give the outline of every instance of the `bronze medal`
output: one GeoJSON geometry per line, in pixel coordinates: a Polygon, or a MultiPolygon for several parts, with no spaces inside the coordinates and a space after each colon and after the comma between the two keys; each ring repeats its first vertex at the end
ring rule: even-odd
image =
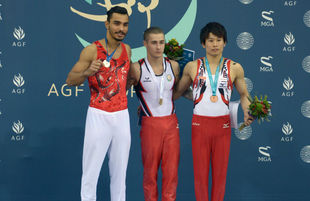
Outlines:
{"type": "Polygon", "coordinates": [[[159,100],[159,104],[162,105],[163,101],[164,100],[160,98],[159,100]]]}
{"type": "Polygon", "coordinates": [[[216,102],[218,101],[218,97],[215,95],[214,97],[213,94],[210,98],[211,102],[215,103],[216,102]]]}

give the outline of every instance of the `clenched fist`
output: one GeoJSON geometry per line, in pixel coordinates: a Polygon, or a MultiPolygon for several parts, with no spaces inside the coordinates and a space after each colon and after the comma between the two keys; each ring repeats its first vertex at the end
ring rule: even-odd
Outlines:
{"type": "Polygon", "coordinates": [[[83,74],[88,77],[93,75],[103,66],[103,62],[99,59],[97,60],[92,61],[91,65],[85,70],[83,74]]]}

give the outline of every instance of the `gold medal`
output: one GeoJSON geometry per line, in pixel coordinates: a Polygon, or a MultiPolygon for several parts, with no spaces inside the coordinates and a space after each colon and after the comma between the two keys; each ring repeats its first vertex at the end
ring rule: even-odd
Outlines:
{"type": "Polygon", "coordinates": [[[162,105],[163,101],[164,100],[160,98],[159,100],[159,104],[162,105]]]}
{"type": "Polygon", "coordinates": [[[218,98],[215,94],[215,96],[212,95],[210,98],[211,102],[215,103],[216,101],[217,103],[218,98]]]}

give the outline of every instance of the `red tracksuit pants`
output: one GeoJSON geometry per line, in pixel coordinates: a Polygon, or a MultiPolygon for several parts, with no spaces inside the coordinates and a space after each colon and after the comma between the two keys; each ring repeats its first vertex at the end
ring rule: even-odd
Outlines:
{"type": "Polygon", "coordinates": [[[229,156],[231,136],[231,132],[230,121],[229,115],[216,117],[210,117],[195,115],[193,115],[192,124],[192,141],[193,161],[194,169],[195,191],[196,201],[209,201],[208,189],[209,173],[210,162],[211,162],[212,176],[212,180],[211,201],[223,201],[225,192],[226,179],[229,156]]]}
{"type": "Polygon", "coordinates": [[[178,120],[175,114],[170,116],[160,117],[142,117],[142,127],[140,132],[142,155],[142,160],[144,169],[143,176],[143,182],[144,196],[146,201],[157,201],[158,197],[157,178],[158,180],[158,170],[161,163],[162,177],[162,201],[176,201],[176,194],[178,179],[178,169],[180,154],[180,145],[178,120]]]}

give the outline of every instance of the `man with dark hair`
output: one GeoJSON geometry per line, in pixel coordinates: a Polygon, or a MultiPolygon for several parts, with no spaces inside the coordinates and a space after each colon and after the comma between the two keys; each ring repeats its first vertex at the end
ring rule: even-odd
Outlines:
{"type": "Polygon", "coordinates": [[[180,145],[178,121],[175,112],[175,108],[173,100],[173,89],[179,78],[179,64],[175,61],[163,57],[165,42],[165,37],[162,29],[157,27],[150,27],[144,33],[144,39],[143,43],[147,51],[147,57],[132,64],[129,74],[130,77],[128,87],[134,84],[136,93],[141,106],[142,120],[140,135],[141,140],[142,160],[144,169],[143,176],[143,187],[145,200],[150,201],[158,201],[158,196],[157,181],[159,165],[161,164],[162,174],[162,201],[176,201],[176,192],[178,180],[178,169],[180,153],[180,145]]]}
{"type": "Polygon", "coordinates": [[[224,199],[227,170],[228,163],[231,137],[231,131],[229,111],[229,103],[234,84],[240,96],[240,100],[244,115],[244,119],[246,126],[250,125],[254,119],[248,115],[248,107],[250,103],[247,98],[248,95],[247,88],[244,78],[244,72],[241,65],[229,59],[221,57],[227,40],[225,28],[220,24],[215,22],[211,22],[201,29],[200,38],[201,43],[206,52],[206,56],[190,62],[185,66],[182,77],[177,86],[174,95],[176,100],[193,82],[193,96],[194,106],[192,124],[192,144],[196,201],[209,201],[208,188],[210,160],[212,171],[212,182],[211,201],[221,201],[224,199]]]}
{"type": "Polygon", "coordinates": [[[81,197],[82,201],[95,201],[97,184],[100,172],[106,153],[108,153],[109,159],[110,186],[111,198],[112,201],[125,201],[125,183],[131,138],[130,133],[130,128],[126,91],[127,75],[130,67],[131,49],[128,45],[121,42],[127,34],[129,21],[129,17],[125,8],[116,6],[110,9],[107,13],[108,17],[105,25],[107,29],[106,38],[99,40],[84,48],[80,55],[79,61],[74,66],[68,75],[67,82],[68,86],[80,86],[87,78],[89,84],[91,95],[90,105],[88,109],[86,121],[83,154],[83,169],[81,189],[81,197]]]}
{"type": "Polygon", "coordinates": [[[114,13],[119,13],[117,14],[127,15],[129,17],[127,10],[123,7],[117,6],[112,7],[110,10],[107,11],[107,20],[109,23],[111,18],[113,14],[114,13]]]}
{"type": "Polygon", "coordinates": [[[214,22],[210,22],[212,23],[209,23],[204,27],[201,29],[200,36],[200,43],[203,44],[204,44],[206,39],[209,37],[210,33],[211,33],[219,37],[219,38],[223,38],[223,41],[226,45],[227,41],[227,34],[226,30],[223,26],[218,23],[214,22]]]}

